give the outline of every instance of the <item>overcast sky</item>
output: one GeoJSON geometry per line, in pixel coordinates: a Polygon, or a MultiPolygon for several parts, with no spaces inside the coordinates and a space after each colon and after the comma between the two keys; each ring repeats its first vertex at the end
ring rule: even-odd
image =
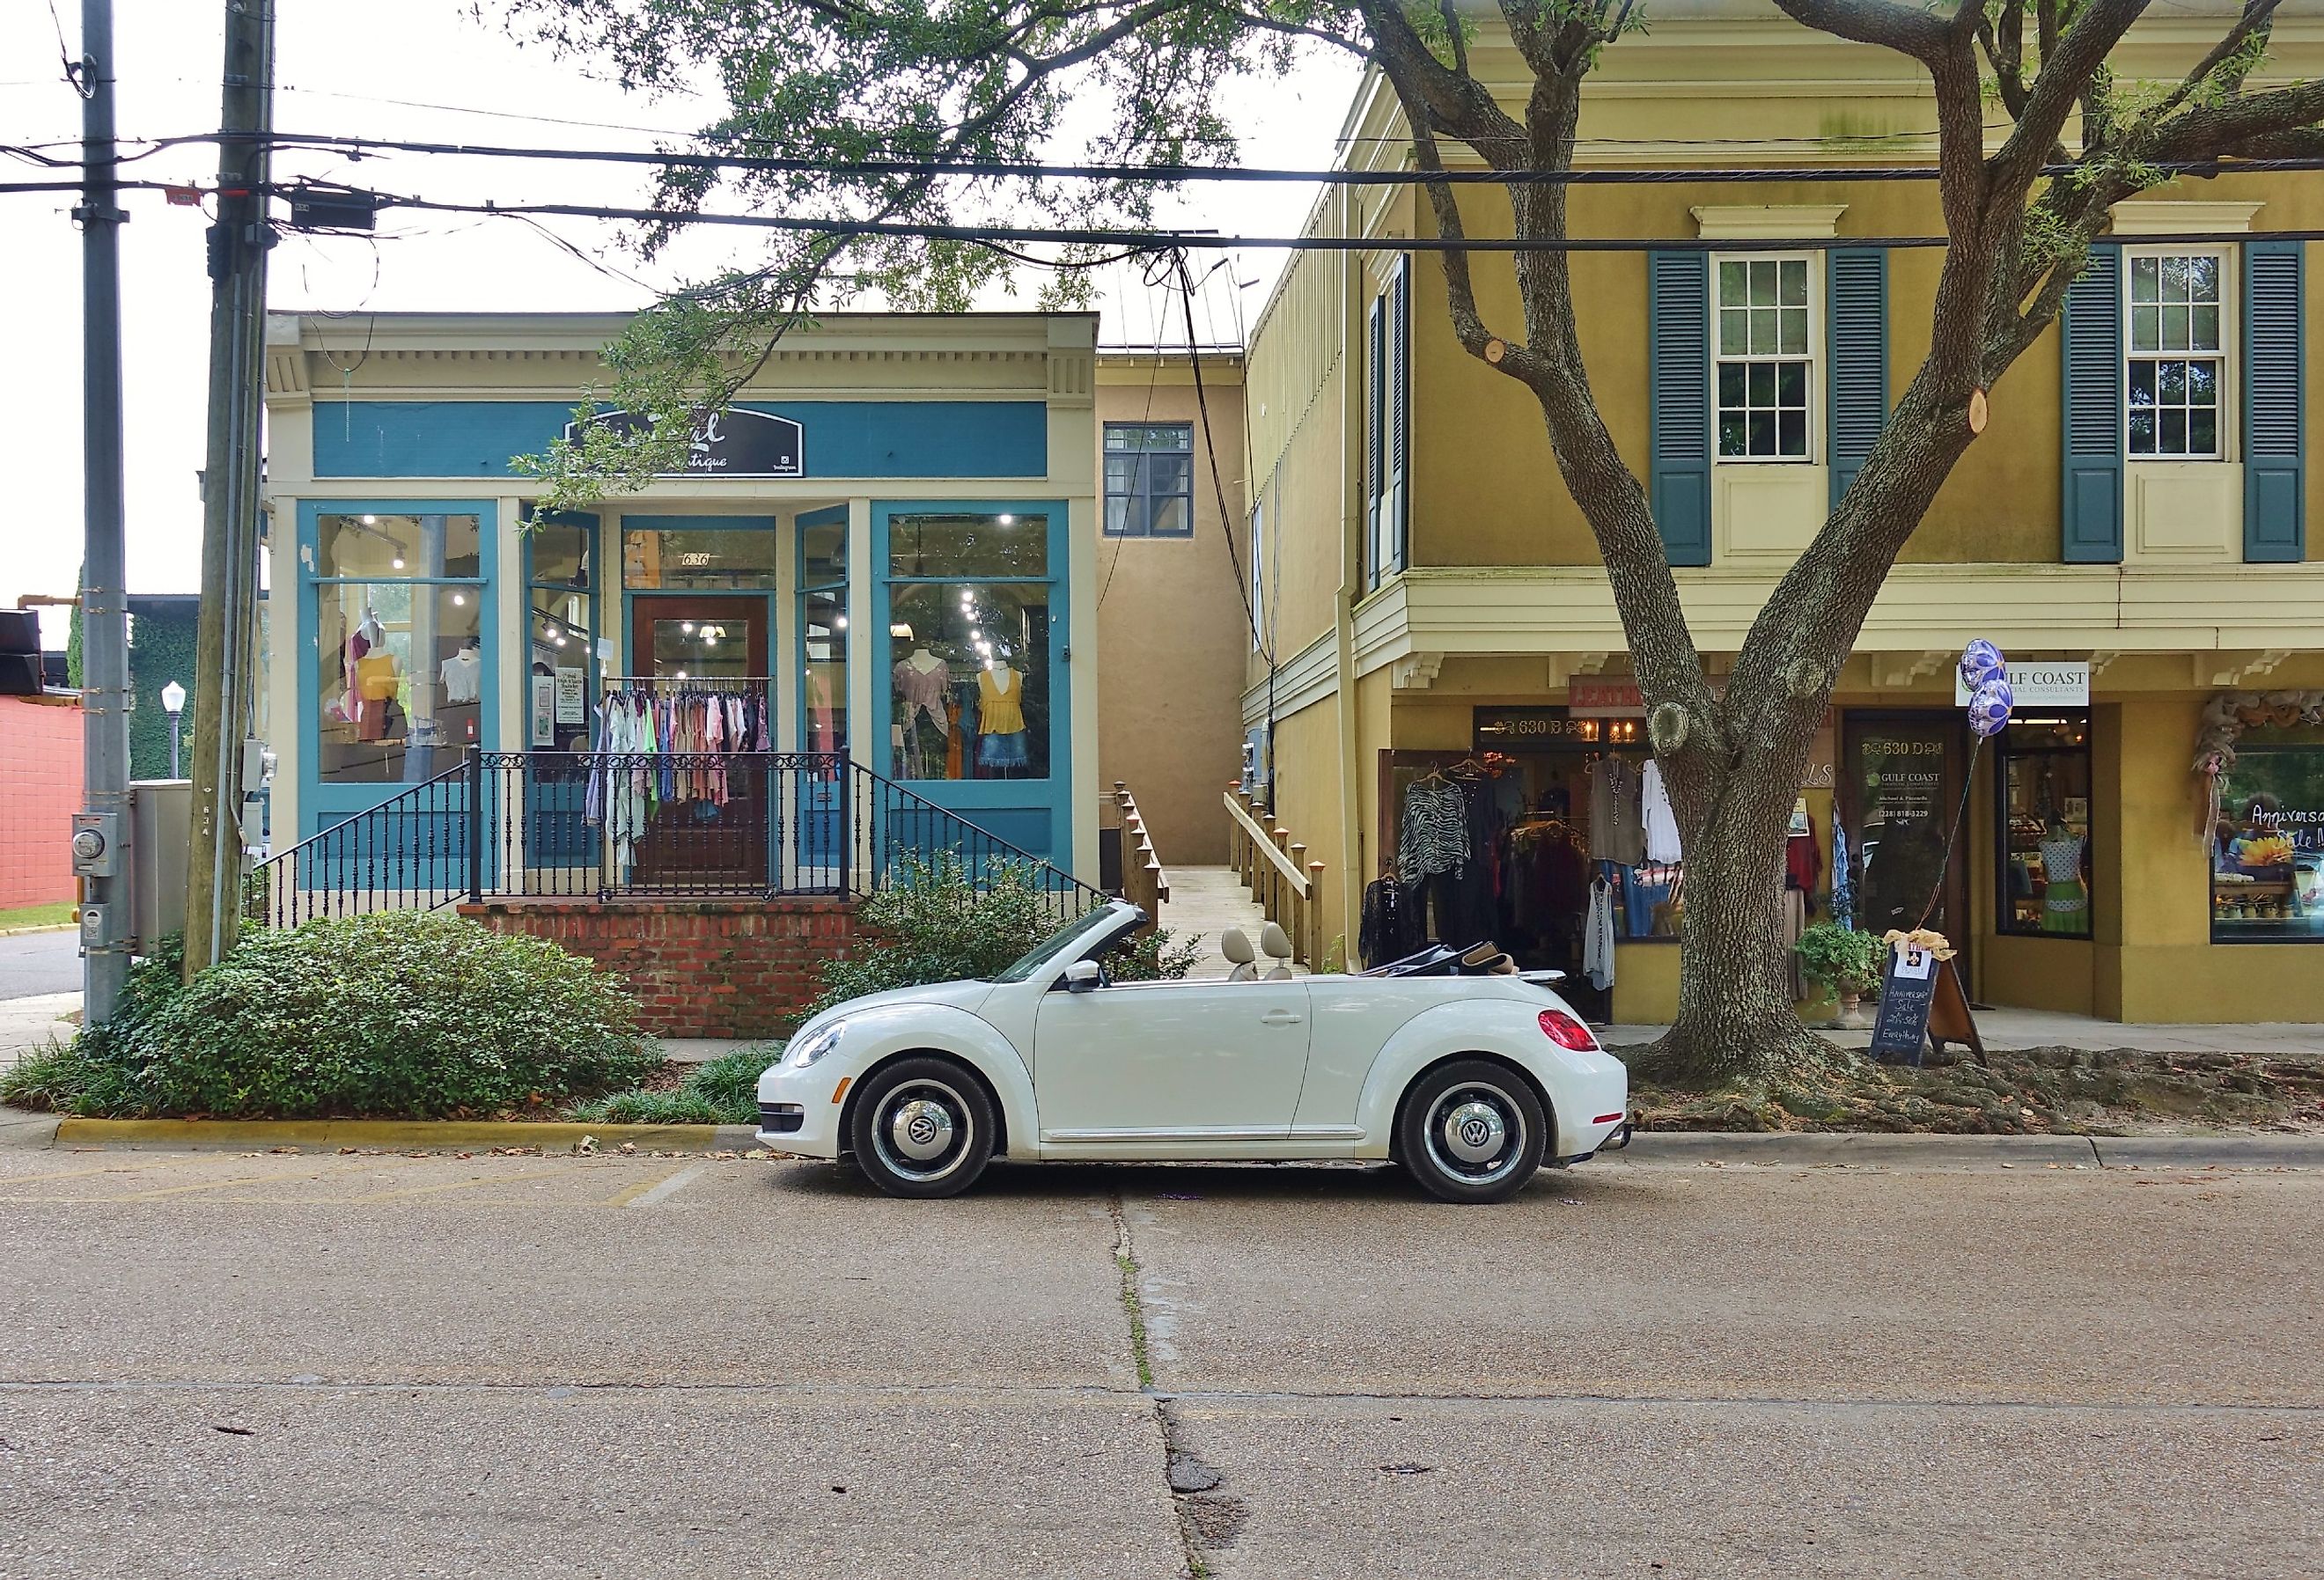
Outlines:
{"type": "MultiPolygon", "coordinates": [[[[681,133],[709,118],[706,106],[633,98],[535,48],[520,48],[490,17],[480,24],[465,0],[403,0],[390,9],[349,6],[341,0],[279,0],[276,127],[287,132],[584,147],[652,147],[655,133],[681,133]]],[[[203,462],[208,302],[202,211],[131,193],[123,242],[129,588],[144,593],[197,590],[200,520],[195,473],[203,462]]],[[[68,195],[0,196],[14,366],[0,386],[0,429],[17,505],[0,536],[0,604],[28,593],[69,594],[81,554],[79,244],[68,195]]],[[[521,220],[416,214],[383,221],[377,240],[285,235],[272,255],[270,301],[276,310],[345,313],[350,361],[361,352],[364,313],[381,310],[620,310],[642,304],[644,292],[567,254],[521,220]]],[[[217,125],[223,5],[219,0],[116,0],[120,130],[124,139],[197,133],[217,125]]],[[[430,197],[637,204],[647,191],[645,168],[512,163],[406,155],[348,164],[312,156],[278,161],[277,174],[326,175],[430,197]]],[[[0,143],[35,144],[78,139],[79,100],[60,80],[59,41],[47,0],[19,0],[0,9],[0,143]]],[[[1246,163],[1296,169],[1327,165],[1355,73],[1337,60],[1313,62],[1290,80],[1238,95],[1246,163]]],[[[1295,229],[1314,197],[1309,188],[1203,187],[1172,200],[1166,221],[1277,235],[1295,229]]],[[[1205,279],[1196,324],[1205,341],[1235,341],[1263,303],[1282,259],[1250,252],[1205,279]]],[[[1120,269],[1107,276],[1101,335],[1108,344],[1184,339],[1175,305],[1120,269]]],[[[549,220],[560,235],[627,274],[658,286],[676,277],[616,249],[616,226],[584,220],[549,220]]],[[[215,181],[215,152],[197,146],[163,152],[132,168],[151,179],[215,181]]],[[[675,259],[687,273],[704,273],[740,242],[706,236],[675,259]]],[[[67,35],[77,43],[78,0],[56,0],[67,35]]],[[[0,160],[1,180],[36,179],[32,168],[0,160]]],[[[62,644],[62,618],[50,622],[50,642],[62,644]]]]}

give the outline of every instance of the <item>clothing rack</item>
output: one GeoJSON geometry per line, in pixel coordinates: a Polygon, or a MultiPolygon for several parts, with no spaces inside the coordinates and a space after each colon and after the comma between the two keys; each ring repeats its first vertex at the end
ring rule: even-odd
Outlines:
{"type": "Polygon", "coordinates": [[[771,677],[628,676],[604,678],[601,688],[606,693],[643,690],[661,694],[747,692],[753,689],[763,691],[774,684],[771,677]]]}

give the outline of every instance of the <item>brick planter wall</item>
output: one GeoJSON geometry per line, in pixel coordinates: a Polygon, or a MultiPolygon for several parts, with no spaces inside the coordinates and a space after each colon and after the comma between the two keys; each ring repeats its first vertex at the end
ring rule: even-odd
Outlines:
{"type": "Polygon", "coordinates": [[[610,968],[623,978],[639,1001],[641,1028],[651,1035],[672,1038],[753,1038],[785,1034],[818,990],[822,963],[847,953],[859,936],[855,901],[833,898],[793,898],[765,901],[507,901],[460,906],[459,912],[500,931],[540,938],[610,968]]]}

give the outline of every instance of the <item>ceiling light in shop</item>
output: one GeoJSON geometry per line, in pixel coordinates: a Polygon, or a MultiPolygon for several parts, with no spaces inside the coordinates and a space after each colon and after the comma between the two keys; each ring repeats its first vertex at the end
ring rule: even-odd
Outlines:
{"type": "Polygon", "coordinates": [[[365,513],[359,518],[364,525],[376,525],[377,518],[375,514],[365,513]]]}
{"type": "Polygon", "coordinates": [[[912,626],[906,623],[898,623],[890,624],[890,637],[907,640],[912,640],[914,633],[912,626]]]}
{"type": "Polygon", "coordinates": [[[392,569],[401,570],[406,568],[406,562],[403,557],[397,555],[392,559],[392,569]]]}
{"type": "Polygon", "coordinates": [[[848,624],[846,616],[839,615],[834,620],[834,629],[838,630],[846,630],[848,624]]]}
{"type": "Polygon", "coordinates": [[[465,606],[466,601],[464,594],[456,592],[452,596],[452,601],[455,606],[465,606]]]}
{"type": "Polygon", "coordinates": [[[688,621],[681,622],[681,633],[687,634],[693,634],[696,629],[695,623],[688,621]]]}
{"type": "Polygon", "coordinates": [[[675,678],[682,680],[688,678],[687,673],[684,670],[680,670],[676,672],[675,678]]]}
{"type": "Polygon", "coordinates": [[[1013,514],[1003,513],[997,517],[999,524],[1005,526],[1013,524],[1016,519],[1013,514]]]}

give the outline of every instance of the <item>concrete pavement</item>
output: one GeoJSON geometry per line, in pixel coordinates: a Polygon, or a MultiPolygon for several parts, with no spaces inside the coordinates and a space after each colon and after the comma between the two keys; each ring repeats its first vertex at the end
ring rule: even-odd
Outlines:
{"type": "Polygon", "coordinates": [[[685,1160],[134,1154],[0,1151],[0,1573],[674,1574],[1123,1575],[2309,1575],[2324,1532],[2324,1278],[2307,1252],[2324,1225],[2324,1172],[1591,1163],[1492,1210],[1441,1207],[1375,1169],[1007,1169],[957,1202],[892,1203],[829,1166],[685,1160]]]}

